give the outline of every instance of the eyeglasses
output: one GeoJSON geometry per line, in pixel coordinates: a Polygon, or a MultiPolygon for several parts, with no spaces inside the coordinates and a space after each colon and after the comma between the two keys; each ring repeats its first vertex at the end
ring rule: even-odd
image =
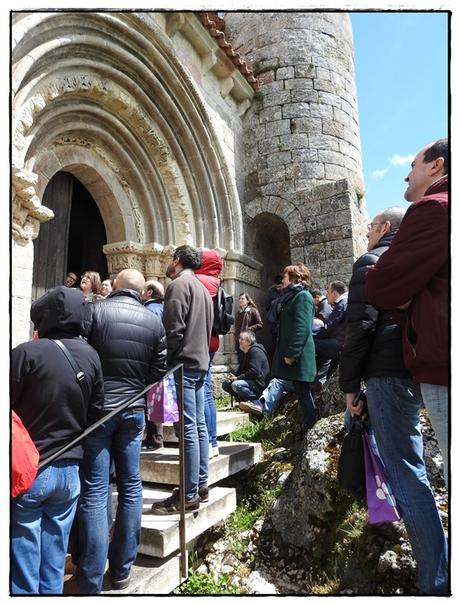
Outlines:
{"type": "Polygon", "coordinates": [[[370,231],[374,229],[377,225],[381,225],[385,224],[386,220],[385,222],[381,222],[371,223],[367,225],[368,230],[370,231]]]}

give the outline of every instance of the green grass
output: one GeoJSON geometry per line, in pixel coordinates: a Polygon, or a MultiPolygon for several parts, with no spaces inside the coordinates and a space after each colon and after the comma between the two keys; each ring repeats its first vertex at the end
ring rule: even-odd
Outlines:
{"type": "Polygon", "coordinates": [[[195,571],[191,571],[189,575],[188,580],[176,589],[175,594],[203,595],[234,594],[241,594],[240,589],[232,583],[231,577],[227,574],[223,573],[216,577],[211,572],[203,573],[199,573],[195,571]]]}
{"type": "Polygon", "coordinates": [[[273,419],[267,417],[263,417],[259,419],[254,419],[247,425],[243,426],[231,433],[227,439],[238,442],[260,442],[265,452],[276,448],[285,446],[293,442],[294,436],[291,427],[285,427],[281,428],[274,423],[273,419]]]}

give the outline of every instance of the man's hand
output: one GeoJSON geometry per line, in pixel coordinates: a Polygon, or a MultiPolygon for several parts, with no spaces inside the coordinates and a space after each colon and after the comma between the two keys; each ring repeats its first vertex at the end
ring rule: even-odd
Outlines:
{"type": "Polygon", "coordinates": [[[358,393],[356,392],[354,393],[346,393],[346,397],[347,407],[349,409],[353,416],[360,416],[363,408],[363,402],[361,401],[357,402],[357,406],[353,404],[358,393]]]}
{"type": "Polygon", "coordinates": [[[407,309],[410,305],[412,301],[412,299],[410,299],[410,300],[403,304],[397,307],[395,307],[399,310],[403,311],[407,309]]]}
{"type": "Polygon", "coordinates": [[[237,377],[233,374],[228,374],[227,376],[227,380],[232,381],[236,380],[237,377]]]}
{"type": "Polygon", "coordinates": [[[284,357],[284,361],[286,365],[291,366],[295,363],[295,359],[293,358],[288,357],[284,357]]]}

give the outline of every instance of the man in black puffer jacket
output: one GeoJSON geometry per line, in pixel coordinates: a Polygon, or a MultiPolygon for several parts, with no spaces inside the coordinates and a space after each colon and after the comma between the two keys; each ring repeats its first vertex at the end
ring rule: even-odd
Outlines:
{"type": "Polygon", "coordinates": [[[361,387],[361,380],[366,380],[369,417],[383,462],[409,537],[418,568],[419,588],[426,594],[445,593],[447,573],[447,547],[443,529],[426,471],[423,455],[423,443],[420,427],[419,411],[422,400],[419,386],[415,383],[404,365],[402,343],[402,331],[392,312],[379,309],[368,302],[365,295],[366,272],[388,248],[400,225],[405,213],[404,208],[390,208],[377,215],[369,226],[368,237],[368,251],[355,262],[349,288],[348,306],[345,341],[340,360],[339,373],[340,388],[346,393],[347,407],[352,415],[360,415],[362,408],[362,403],[354,405],[354,400],[361,387]]]}
{"type": "MultiPolygon", "coordinates": [[[[136,558],[140,537],[142,506],[142,487],[140,475],[140,453],[145,421],[144,416],[145,396],[141,396],[127,409],[113,417],[89,435],[84,444],[85,452],[82,468],[82,494],[79,507],[80,539],[76,577],[82,594],[96,594],[101,591],[107,555],[112,589],[122,589],[128,585],[131,566],[136,558]],[[107,508],[111,459],[115,465],[118,493],[118,506],[110,548],[107,508]]],[[[166,371],[166,342],[164,329],[160,319],[143,306],[141,295],[145,287],[145,279],[138,270],[127,269],[120,272],[115,280],[114,290],[106,299],[89,305],[84,332],[89,342],[99,354],[104,378],[105,400],[102,415],[113,409],[143,390],[147,385],[160,379],[166,371]]]]}

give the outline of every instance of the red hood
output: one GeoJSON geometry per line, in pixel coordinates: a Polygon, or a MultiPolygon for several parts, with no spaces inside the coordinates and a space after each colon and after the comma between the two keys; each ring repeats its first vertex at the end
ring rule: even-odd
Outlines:
{"type": "Polygon", "coordinates": [[[202,260],[200,268],[195,270],[195,275],[205,275],[214,277],[218,277],[222,270],[223,266],[223,262],[218,251],[212,250],[203,250],[201,253],[202,260]]]}

